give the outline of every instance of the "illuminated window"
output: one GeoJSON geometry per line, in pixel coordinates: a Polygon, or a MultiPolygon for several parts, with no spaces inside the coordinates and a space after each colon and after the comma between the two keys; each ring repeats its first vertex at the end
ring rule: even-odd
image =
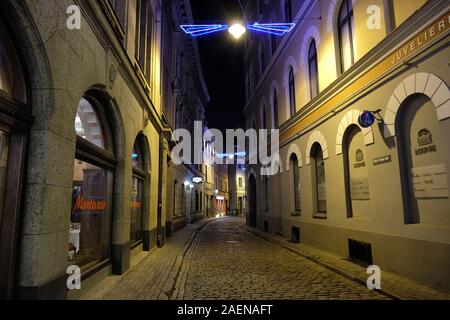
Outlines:
{"type": "Polygon", "coordinates": [[[115,162],[113,136],[105,115],[105,111],[100,101],[90,95],[86,95],[80,100],[75,121],[75,127],[78,134],[74,164],[72,204],[68,251],[69,263],[79,266],[84,270],[88,269],[110,258],[112,212],[113,188],[113,179],[115,162]]]}
{"type": "Polygon", "coordinates": [[[339,38],[341,61],[341,68],[343,73],[350,68],[354,63],[355,58],[354,57],[355,42],[354,41],[355,37],[354,30],[354,20],[352,2],[348,0],[344,0],[339,12],[338,22],[339,38]]]}
{"type": "Polygon", "coordinates": [[[315,41],[313,40],[310,45],[309,51],[308,54],[309,76],[310,88],[311,99],[315,98],[318,94],[319,92],[318,71],[318,63],[316,45],[315,41]]]}
{"type": "Polygon", "coordinates": [[[143,238],[143,216],[144,188],[146,177],[144,153],[144,138],[140,135],[136,140],[134,146],[132,156],[133,173],[132,178],[131,206],[130,225],[130,239],[132,246],[141,242],[143,238]]]}
{"type": "Polygon", "coordinates": [[[26,104],[26,94],[25,85],[22,67],[19,61],[19,59],[13,47],[12,43],[0,21],[0,97],[4,96],[9,100],[17,100],[26,104]]]}
{"type": "Polygon", "coordinates": [[[290,112],[290,116],[292,116],[295,114],[296,110],[296,104],[295,85],[295,81],[293,68],[291,67],[290,69],[288,83],[289,81],[289,102],[290,112]]]}

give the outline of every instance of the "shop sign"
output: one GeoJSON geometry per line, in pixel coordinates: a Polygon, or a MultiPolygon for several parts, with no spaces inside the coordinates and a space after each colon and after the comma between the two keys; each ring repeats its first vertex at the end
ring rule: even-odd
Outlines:
{"type": "Polygon", "coordinates": [[[446,168],[445,164],[439,164],[430,166],[414,168],[411,169],[411,173],[414,192],[414,198],[446,198],[449,196],[448,189],[447,175],[446,168]]]}
{"type": "Polygon", "coordinates": [[[359,148],[356,152],[355,157],[356,163],[354,165],[355,170],[357,168],[366,167],[366,164],[364,160],[364,154],[362,150],[360,149],[359,148]]]}
{"type": "Polygon", "coordinates": [[[192,183],[193,182],[197,184],[199,184],[203,182],[203,177],[193,177],[192,179],[192,183]]]}
{"type": "Polygon", "coordinates": [[[425,154],[430,153],[437,152],[437,146],[433,144],[433,138],[431,133],[430,130],[426,129],[422,129],[418,132],[418,136],[417,138],[419,147],[415,151],[416,156],[424,155],[425,154]]]}
{"type": "Polygon", "coordinates": [[[85,200],[81,194],[79,195],[78,195],[75,203],[74,210],[91,211],[102,211],[106,210],[107,206],[107,202],[102,200],[85,200]]]}
{"type": "Polygon", "coordinates": [[[141,202],[139,201],[132,201],[131,206],[132,209],[137,209],[141,208],[141,202]]]}

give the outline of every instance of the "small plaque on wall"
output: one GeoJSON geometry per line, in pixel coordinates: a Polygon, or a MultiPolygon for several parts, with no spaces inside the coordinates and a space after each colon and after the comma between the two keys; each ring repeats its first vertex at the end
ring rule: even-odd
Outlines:
{"type": "Polygon", "coordinates": [[[419,167],[411,169],[411,173],[413,186],[414,198],[446,198],[449,196],[448,189],[447,175],[445,163],[440,165],[436,165],[423,167],[419,167]]]}
{"type": "Polygon", "coordinates": [[[370,200],[369,181],[368,177],[362,177],[360,178],[351,178],[350,183],[350,191],[351,199],[354,200],[370,200]]]}
{"type": "Polygon", "coordinates": [[[373,165],[375,166],[384,164],[392,162],[392,158],[391,155],[387,155],[387,156],[380,157],[373,160],[373,165]]]}

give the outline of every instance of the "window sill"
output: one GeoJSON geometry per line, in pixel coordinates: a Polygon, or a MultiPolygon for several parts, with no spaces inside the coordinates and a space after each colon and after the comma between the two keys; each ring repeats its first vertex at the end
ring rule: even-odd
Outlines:
{"type": "Polygon", "coordinates": [[[293,217],[297,217],[301,216],[301,212],[299,211],[294,211],[293,213],[292,211],[290,215],[293,217]]]}
{"type": "Polygon", "coordinates": [[[327,214],[325,213],[315,213],[317,214],[313,214],[313,219],[327,219],[327,214]]]}

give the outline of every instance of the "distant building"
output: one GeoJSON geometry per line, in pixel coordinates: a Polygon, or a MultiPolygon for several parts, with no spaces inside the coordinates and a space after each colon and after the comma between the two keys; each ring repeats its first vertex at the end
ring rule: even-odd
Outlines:
{"type": "Polygon", "coordinates": [[[248,223],[264,230],[370,264],[379,265],[383,271],[391,271],[450,292],[450,203],[448,187],[450,183],[450,146],[446,140],[450,133],[450,75],[448,71],[450,12],[446,0],[387,1],[345,0],[277,0],[273,1],[246,1],[245,11],[248,21],[295,22],[296,26],[290,33],[282,37],[252,32],[247,33],[246,83],[247,101],[245,112],[247,128],[280,128],[280,172],[273,176],[260,176],[260,165],[250,165],[246,172],[248,196],[248,223]],[[359,119],[364,111],[376,111],[374,125],[361,123],[359,119]]]}

